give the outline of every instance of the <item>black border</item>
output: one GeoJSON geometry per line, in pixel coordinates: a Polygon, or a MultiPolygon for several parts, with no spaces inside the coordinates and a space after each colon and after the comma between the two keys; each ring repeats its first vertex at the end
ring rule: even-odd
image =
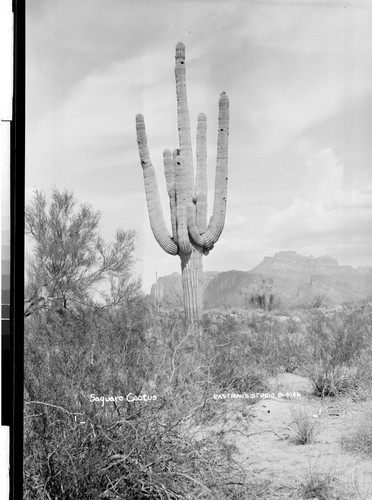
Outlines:
{"type": "Polygon", "coordinates": [[[14,16],[13,100],[12,106],[11,143],[10,204],[11,202],[10,259],[10,354],[9,358],[11,378],[11,382],[6,389],[9,393],[6,408],[9,413],[4,415],[3,425],[10,425],[10,498],[22,499],[23,495],[23,379],[24,371],[23,367],[24,359],[24,317],[23,313],[24,293],[24,239],[25,179],[25,35],[26,31],[25,14],[25,0],[12,0],[12,9],[14,16]]]}

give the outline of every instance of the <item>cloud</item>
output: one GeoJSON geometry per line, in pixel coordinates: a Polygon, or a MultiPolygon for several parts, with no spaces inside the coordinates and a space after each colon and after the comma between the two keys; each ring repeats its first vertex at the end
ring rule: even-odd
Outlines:
{"type": "Polygon", "coordinates": [[[289,248],[299,248],[304,247],[313,241],[313,246],[317,240],[319,245],[330,246],[354,239],[357,246],[363,245],[366,253],[370,247],[371,241],[369,234],[372,221],[372,192],[370,183],[358,189],[350,189],[343,184],[343,166],[335,157],[331,149],[327,149],[318,153],[310,158],[307,163],[307,171],[304,177],[300,195],[295,197],[291,204],[284,209],[273,213],[268,219],[263,231],[262,235],[267,244],[289,248]]]}
{"type": "Polygon", "coordinates": [[[290,2],[290,5],[270,3],[255,8],[242,10],[241,16],[245,23],[237,23],[235,37],[242,42],[237,57],[230,53],[228,74],[238,76],[232,80],[231,96],[232,114],[241,125],[235,132],[237,136],[236,147],[243,141],[245,151],[264,149],[266,154],[283,148],[303,131],[333,115],[339,116],[339,127],[342,127],[343,114],[348,107],[354,106],[365,96],[369,96],[372,85],[372,66],[371,59],[372,41],[369,28],[372,20],[372,9],[348,9],[337,6],[326,8],[320,5],[290,2]]]}
{"type": "Polygon", "coordinates": [[[302,200],[320,200],[321,202],[342,189],[343,185],[343,166],[335,157],[332,149],[328,148],[317,153],[309,158],[305,164],[307,168],[305,176],[302,183],[302,200]]]}

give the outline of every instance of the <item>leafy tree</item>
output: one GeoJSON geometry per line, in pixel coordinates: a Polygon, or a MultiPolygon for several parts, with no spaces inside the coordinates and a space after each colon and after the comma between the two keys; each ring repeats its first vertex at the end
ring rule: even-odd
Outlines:
{"type": "Polygon", "coordinates": [[[98,233],[100,213],[87,204],[78,204],[72,192],[53,189],[49,202],[42,191],[36,191],[33,200],[26,208],[25,219],[26,231],[33,243],[33,249],[28,264],[28,281],[26,291],[26,316],[41,308],[50,308],[60,312],[82,305],[97,305],[101,296],[101,304],[118,305],[126,299],[140,292],[141,284],[140,279],[133,279],[135,242],[135,230],[117,230],[115,242],[105,243],[98,233]],[[102,284],[107,285],[104,292],[102,284]]]}

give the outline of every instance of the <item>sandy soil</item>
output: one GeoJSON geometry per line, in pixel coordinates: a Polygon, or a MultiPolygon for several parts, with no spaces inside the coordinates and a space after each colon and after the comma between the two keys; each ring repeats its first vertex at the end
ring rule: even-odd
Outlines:
{"type": "MultiPolygon", "coordinates": [[[[371,401],[357,402],[344,398],[326,398],[322,400],[311,395],[311,389],[308,378],[293,374],[281,374],[269,381],[275,398],[261,399],[254,405],[248,405],[246,400],[231,400],[222,402],[228,406],[224,422],[216,429],[227,442],[235,445],[237,450],[233,457],[248,473],[263,482],[270,482],[273,487],[273,498],[288,498],[288,493],[295,488],[299,489],[310,473],[319,474],[329,473],[337,477],[346,484],[351,498],[372,499],[372,460],[364,455],[353,454],[344,450],[341,446],[342,437],[351,434],[357,423],[363,416],[363,412],[367,406],[371,407],[371,401]],[[314,440],[310,444],[300,445],[293,443],[293,411],[302,411],[315,420],[316,430],[314,440]],[[288,391],[301,393],[300,397],[276,397],[279,392],[284,393],[288,391]],[[283,496],[278,496],[278,491],[283,491],[283,496]]],[[[298,496],[289,498],[302,498],[298,496]]]]}

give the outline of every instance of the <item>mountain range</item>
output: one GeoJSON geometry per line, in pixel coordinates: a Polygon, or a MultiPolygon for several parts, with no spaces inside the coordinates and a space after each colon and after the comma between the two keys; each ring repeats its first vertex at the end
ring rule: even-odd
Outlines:
{"type": "MultiPolygon", "coordinates": [[[[266,256],[259,264],[249,271],[232,270],[223,272],[209,271],[204,273],[204,300],[206,308],[227,307],[245,307],[254,302],[254,298],[265,293],[272,296],[275,302],[290,305],[306,305],[314,303],[332,305],[339,305],[346,302],[357,302],[365,300],[372,301],[372,267],[355,267],[340,265],[337,260],[330,256],[315,257],[311,256],[303,256],[293,251],[282,251],[277,253],[272,257],[266,256]]],[[[154,299],[158,298],[159,302],[165,307],[182,303],[182,288],[181,275],[177,273],[158,278],[158,283],[152,286],[150,296],[154,299]]]]}

